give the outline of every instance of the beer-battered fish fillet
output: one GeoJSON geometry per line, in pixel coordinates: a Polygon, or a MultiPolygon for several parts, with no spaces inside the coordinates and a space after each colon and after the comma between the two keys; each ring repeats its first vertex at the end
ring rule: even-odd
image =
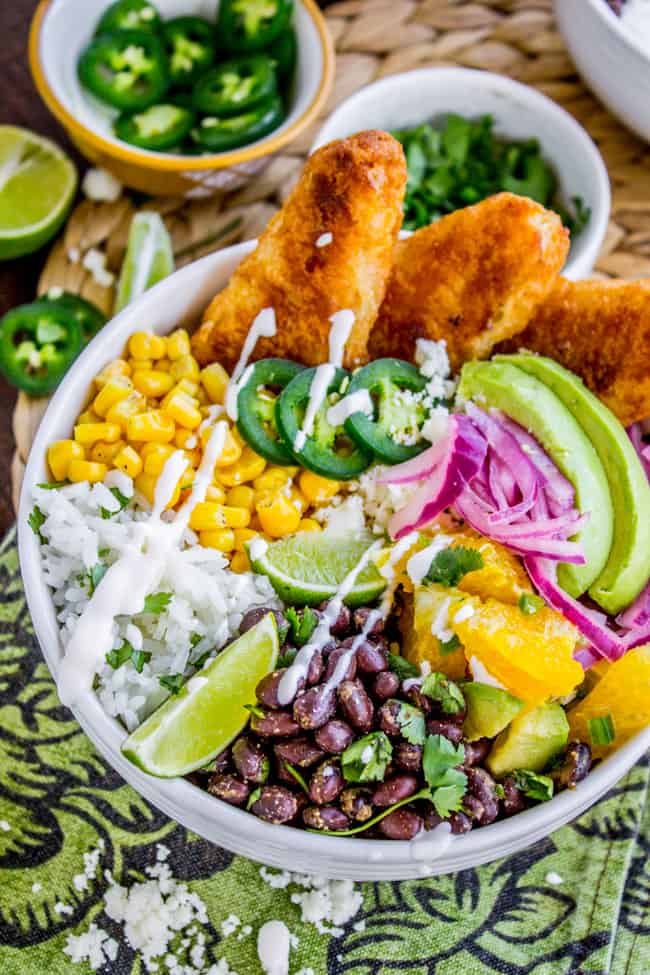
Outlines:
{"type": "Polygon", "coordinates": [[[279,355],[313,366],[328,360],[329,317],[339,310],[351,309],[357,318],[346,346],[345,364],[350,368],[367,360],[367,338],[382,302],[392,264],[394,246],[402,219],[402,206],[406,180],[406,166],[401,144],[386,132],[368,131],[324,146],[310,157],[293,192],[261,236],[257,248],[243,260],[225,289],[216,296],[204,315],[204,322],[193,338],[193,352],[202,365],[217,360],[231,371],[237,361],[246,335],[257,313],[267,306],[276,310],[277,336],[258,340],[253,359],[279,355]]]}
{"type": "Polygon", "coordinates": [[[582,377],[585,383],[615,414],[626,425],[650,416],[650,279],[633,281],[607,280],[588,280],[573,282],[560,278],[525,330],[501,347],[500,351],[514,351],[524,348],[553,358],[582,377]]]}
{"type": "Polygon", "coordinates": [[[495,344],[521,331],[551,288],[565,260],[569,245],[568,233],[557,215],[529,199],[506,193],[502,193],[453,213],[396,244],[394,266],[387,292],[369,342],[370,358],[393,356],[413,361],[416,338],[445,339],[452,367],[457,369],[465,360],[487,357],[495,344]]]}

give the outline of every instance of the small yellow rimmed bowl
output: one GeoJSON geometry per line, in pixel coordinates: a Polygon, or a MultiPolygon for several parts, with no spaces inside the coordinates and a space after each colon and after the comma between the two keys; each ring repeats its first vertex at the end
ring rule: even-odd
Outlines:
{"type": "MultiPolygon", "coordinates": [[[[30,66],[37,89],[50,110],[64,127],[72,141],[91,162],[108,170],[124,185],[148,194],[199,197],[240,188],[265,167],[275,153],[290,143],[319,116],[332,85],[334,72],[333,47],[323,17],[314,0],[295,0],[294,22],[298,44],[298,56],[293,89],[286,118],[280,127],[259,141],[229,152],[194,156],[146,151],[122,142],[113,135],[110,113],[84,91],[77,78],[77,62],[107,4],[107,0],[40,0],[32,22],[29,43],[30,66]]],[[[155,0],[163,19],[192,14],[215,20],[217,0],[155,0]]]]}

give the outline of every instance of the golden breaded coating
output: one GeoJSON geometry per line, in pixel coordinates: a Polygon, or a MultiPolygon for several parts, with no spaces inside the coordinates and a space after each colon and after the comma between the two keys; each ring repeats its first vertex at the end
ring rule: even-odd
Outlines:
{"type": "Polygon", "coordinates": [[[406,165],[401,144],[386,132],[369,131],[325,145],[308,159],[300,180],[278,214],[271,221],[254,252],[243,260],[225,289],[217,295],[205,313],[204,322],[193,338],[193,352],[202,365],[218,359],[229,371],[235,366],[250,325],[260,310],[270,306],[276,311],[277,335],[257,342],[253,359],[279,355],[313,366],[328,360],[329,317],[337,311],[350,308],[357,317],[346,348],[345,363],[349,368],[367,360],[367,338],[384,295],[392,263],[394,246],[401,223],[406,176],[406,165]],[[319,247],[317,243],[323,234],[331,235],[331,242],[319,247]]]}
{"type": "Polygon", "coordinates": [[[581,376],[585,383],[615,414],[625,426],[650,416],[650,279],[634,281],[606,280],[586,280],[574,282],[561,278],[524,331],[502,347],[499,351],[516,351],[523,348],[554,358],[561,364],[581,376]]]}
{"type": "Polygon", "coordinates": [[[394,356],[413,361],[416,338],[445,339],[452,368],[458,368],[465,360],[487,357],[495,344],[521,331],[551,288],[565,260],[569,245],[568,233],[557,215],[529,199],[502,192],[473,206],[456,211],[398,243],[395,252],[395,263],[384,302],[369,341],[370,357],[394,356]]]}

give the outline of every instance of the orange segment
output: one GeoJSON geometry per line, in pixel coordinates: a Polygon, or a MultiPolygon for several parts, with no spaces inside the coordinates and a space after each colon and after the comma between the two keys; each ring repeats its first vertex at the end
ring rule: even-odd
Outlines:
{"type": "MultiPolygon", "coordinates": [[[[599,681],[584,699],[571,708],[568,714],[571,738],[591,744],[588,721],[594,718],[611,716],[615,732],[615,739],[610,745],[592,745],[593,757],[602,758],[618,748],[650,723],[650,644],[631,650],[615,663],[609,665],[599,681]]],[[[602,673],[603,668],[600,664],[598,670],[602,673]]]]}
{"type": "Polygon", "coordinates": [[[403,653],[408,660],[418,666],[423,662],[427,662],[433,671],[439,671],[453,679],[463,679],[466,673],[466,658],[461,646],[449,652],[444,652],[440,639],[435,634],[454,626],[451,622],[463,605],[470,604],[476,609],[479,600],[468,596],[455,589],[449,589],[436,585],[430,585],[425,587],[416,586],[413,595],[401,620],[401,626],[404,638],[403,653]]]}
{"type": "Polygon", "coordinates": [[[463,591],[486,599],[490,597],[515,606],[522,594],[534,592],[531,583],[519,558],[497,543],[475,533],[461,535],[454,544],[479,551],[484,561],[483,568],[467,574],[459,583],[459,588],[463,591]]]}

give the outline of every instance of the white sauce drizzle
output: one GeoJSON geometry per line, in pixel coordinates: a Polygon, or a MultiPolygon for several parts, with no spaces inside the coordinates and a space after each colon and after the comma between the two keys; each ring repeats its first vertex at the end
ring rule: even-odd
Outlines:
{"type": "Polygon", "coordinates": [[[328,422],[334,427],[342,426],[349,417],[358,412],[361,412],[368,416],[372,416],[374,412],[374,408],[370,394],[367,389],[362,389],[343,397],[340,401],[335,404],[328,410],[327,417],[328,422]]]}
{"type": "Polygon", "coordinates": [[[265,975],[288,975],[289,969],[289,956],[291,945],[291,935],[285,923],[276,919],[263,924],[258,933],[257,944],[258,957],[265,975]]]}
{"type": "Polygon", "coordinates": [[[421,864],[421,872],[424,876],[434,871],[433,863],[446,852],[453,840],[450,823],[444,822],[429,831],[422,831],[410,841],[409,851],[411,859],[421,864]]]}
{"type": "Polygon", "coordinates": [[[488,685],[500,689],[506,690],[505,686],[494,677],[490,673],[476,656],[472,656],[469,661],[469,669],[475,682],[488,685]]]}
{"type": "Polygon", "coordinates": [[[134,523],[131,542],[117,561],[109,567],[78,621],[67,645],[59,671],[57,684],[60,700],[68,706],[74,703],[83,692],[91,690],[94,676],[113,646],[115,634],[115,617],[119,615],[132,616],[142,611],[146,596],[155,591],[180,544],[194,507],[205,500],[207,489],[212,480],[215,465],[224,447],[228,425],[222,422],[215,427],[208,442],[189,497],[172,522],[160,518],[172,498],[178,482],[188,462],[181,451],[175,452],[166,463],[156,485],[152,514],[146,521],[134,523]]]}
{"type": "Polygon", "coordinates": [[[275,336],[277,329],[275,312],[273,308],[266,308],[261,310],[254,320],[246,336],[238,362],[233,372],[225,394],[225,406],[227,414],[234,423],[238,418],[237,396],[240,390],[249,378],[252,367],[248,367],[248,362],[260,337],[271,338],[275,336]]]}
{"type": "Polygon", "coordinates": [[[330,318],[331,326],[329,334],[329,361],[317,367],[310,388],[309,398],[302,427],[296,434],[293,446],[296,451],[302,450],[308,437],[312,435],[315,418],[326,397],[328,388],[335,376],[336,368],[342,366],[345,348],[355,321],[355,315],[349,308],[334,313],[330,318]]]}
{"type": "Polygon", "coordinates": [[[407,573],[414,585],[420,585],[429,570],[432,561],[438,553],[448,547],[452,540],[451,538],[443,534],[438,534],[428,546],[423,549],[416,552],[409,560],[406,567],[407,573]]]}
{"type": "Polygon", "coordinates": [[[333,240],[333,234],[330,232],[325,232],[318,237],[315,243],[316,248],[320,248],[325,247],[331,244],[333,240]]]}

